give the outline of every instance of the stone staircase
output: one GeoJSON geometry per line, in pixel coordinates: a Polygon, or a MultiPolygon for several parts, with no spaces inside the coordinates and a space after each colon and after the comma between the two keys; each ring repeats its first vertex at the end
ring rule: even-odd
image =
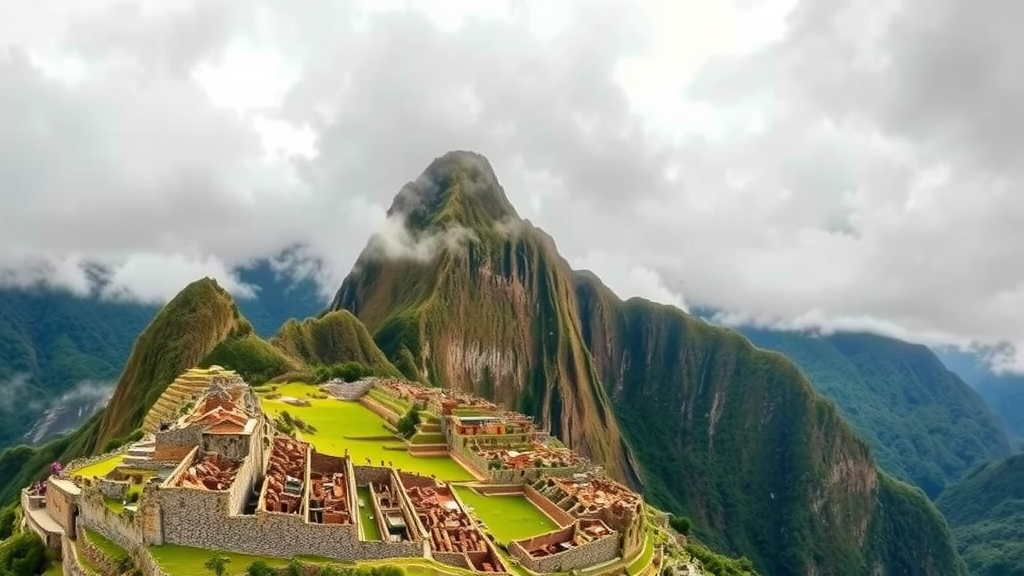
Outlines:
{"type": "Polygon", "coordinates": [[[155,443],[152,436],[148,436],[141,440],[131,445],[126,452],[123,461],[123,465],[130,467],[138,467],[145,468],[147,464],[152,461],[152,457],[155,451],[155,443]]]}
{"type": "Polygon", "coordinates": [[[142,427],[144,432],[151,434],[157,432],[162,423],[176,422],[179,417],[182,407],[195,400],[207,391],[213,378],[217,376],[238,377],[233,371],[226,370],[218,366],[213,366],[206,369],[194,368],[190,369],[178,377],[165,391],[146,415],[142,427]]]}

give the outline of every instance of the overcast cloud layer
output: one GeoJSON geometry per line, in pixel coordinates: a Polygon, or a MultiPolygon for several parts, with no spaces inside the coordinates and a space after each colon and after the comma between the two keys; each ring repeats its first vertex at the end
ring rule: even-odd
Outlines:
{"type": "MultiPolygon", "coordinates": [[[[1024,39],[1014,28],[1024,17],[1024,4],[1007,0],[905,0],[881,4],[849,0],[646,0],[642,2],[493,2],[436,2],[428,15],[414,2],[331,2],[315,0],[157,1],[0,1],[0,196],[0,281],[19,285],[43,280],[82,291],[90,286],[81,264],[96,261],[112,267],[110,294],[160,301],[200,275],[215,275],[240,296],[249,293],[230,273],[231,267],[300,243],[323,262],[324,293],[334,291],[373,232],[385,226],[383,211],[399,188],[449,149],[472,149],[487,155],[519,212],[550,232],[573,265],[594,269],[618,294],[727,310],[726,320],[798,327],[867,329],[929,343],[1011,344],[1024,351],[1024,129],[1024,80],[1015,61],[1024,39]]],[[[1024,368],[1024,353],[995,357],[995,362],[1024,368]]]]}

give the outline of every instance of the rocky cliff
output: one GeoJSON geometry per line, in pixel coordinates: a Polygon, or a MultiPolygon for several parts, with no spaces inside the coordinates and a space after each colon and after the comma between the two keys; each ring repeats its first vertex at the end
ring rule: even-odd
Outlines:
{"type": "Polygon", "coordinates": [[[621,301],[590,274],[573,272],[559,255],[550,237],[517,216],[485,159],[472,153],[454,152],[435,160],[421,177],[401,190],[388,214],[398,229],[373,239],[338,292],[331,309],[349,309],[367,325],[383,351],[407,375],[431,384],[471,390],[534,415],[571,446],[608,466],[612,473],[642,489],[656,503],[694,518],[700,536],[735,553],[748,555],[765,574],[939,575],[964,573],[942,518],[921,493],[878,472],[866,444],[853,433],[832,404],[820,398],[794,364],[778,354],[758,350],[739,334],[705,324],[676,309],[639,300],[621,301]]]}

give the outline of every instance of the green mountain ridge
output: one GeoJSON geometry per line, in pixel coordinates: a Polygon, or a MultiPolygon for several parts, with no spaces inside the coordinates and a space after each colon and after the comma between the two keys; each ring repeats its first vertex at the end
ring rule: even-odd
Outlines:
{"type": "Polygon", "coordinates": [[[1017,455],[1006,459],[978,467],[960,482],[947,489],[936,502],[945,515],[956,536],[958,547],[974,576],[1024,576],[1024,455],[1017,455]]]}
{"type": "Polygon", "coordinates": [[[435,160],[421,179],[402,190],[390,214],[405,218],[412,238],[424,238],[452,229],[469,230],[460,243],[446,245],[430,258],[384,258],[372,240],[339,290],[330,309],[350,309],[366,326],[388,358],[410,378],[474,392],[535,416],[570,446],[606,465],[612,474],[642,489],[658,505],[693,517],[699,535],[729,552],[747,555],[764,574],[964,574],[944,521],[922,493],[877,471],[867,446],[842,419],[834,405],[818,396],[796,366],[781,355],[758,350],[738,333],[708,325],[676,309],[637,299],[622,302],[592,274],[573,272],[546,234],[501,207],[508,202],[493,174],[481,174],[479,156],[455,151],[435,160]]]}
{"type": "Polygon", "coordinates": [[[1000,422],[974,390],[946,368],[929,348],[878,335],[862,333],[839,333],[823,336],[806,333],[745,328],[739,330],[757,346],[782,353],[795,362],[822,395],[834,401],[842,414],[867,441],[881,467],[890,473],[921,488],[931,498],[937,497],[945,487],[981,463],[1010,456],[1011,449],[1000,422]]]}
{"type": "Polygon", "coordinates": [[[1015,450],[1024,450],[1024,376],[1016,374],[992,374],[978,381],[975,385],[976,390],[986,403],[1001,418],[1015,450]]]}

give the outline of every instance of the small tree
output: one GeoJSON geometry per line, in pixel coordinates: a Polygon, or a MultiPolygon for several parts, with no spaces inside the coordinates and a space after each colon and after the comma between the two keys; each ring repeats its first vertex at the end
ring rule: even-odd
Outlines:
{"type": "Polygon", "coordinates": [[[249,565],[247,572],[248,576],[274,576],[276,571],[263,561],[256,561],[249,565]]]}
{"type": "Polygon", "coordinates": [[[119,556],[115,561],[114,566],[117,574],[124,574],[131,571],[133,567],[133,562],[130,556],[119,556]]]}
{"type": "Polygon", "coordinates": [[[224,576],[228,565],[231,561],[230,558],[220,555],[216,555],[207,559],[203,566],[212,572],[217,576],[224,576]]]}

